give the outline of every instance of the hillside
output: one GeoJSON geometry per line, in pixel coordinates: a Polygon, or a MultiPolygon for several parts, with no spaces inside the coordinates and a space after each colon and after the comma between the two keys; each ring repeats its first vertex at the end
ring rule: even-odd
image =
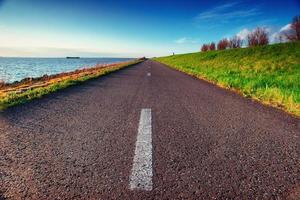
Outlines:
{"type": "Polygon", "coordinates": [[[244,95],[274,106],[279,107],[289,112],[300,116],[300,42],[276,44],[266,46],[250,48],[233,49],[185,54],[157,58],[153,59],[160,62],[187,73],[213,82],[220,86],[232,89],[238,91],[244,95]]]}

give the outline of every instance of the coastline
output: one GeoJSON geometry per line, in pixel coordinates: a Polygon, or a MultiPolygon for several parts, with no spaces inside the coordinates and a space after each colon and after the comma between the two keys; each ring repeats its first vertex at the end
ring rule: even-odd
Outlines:
{"type": "Polygon", "coordinates": [[[92,68],[88,68],[80,69],[70,72],[65,72],[57,74],[51,75],[45,75],[41,77],[35,78],[25,78],[20,81],[15,82],[11,83],[0,83],[0,111],[12,106],[20,104],[25,103],[33,99],[39,98],[45,95],[70,86],[80,84],[88,80],[96,78],[110,73],[121,69],[127,67],[143,62],[146,58],[141,58],[133,60],[124,62],[120,62],[111,64],[97,65],[92,68]]]}

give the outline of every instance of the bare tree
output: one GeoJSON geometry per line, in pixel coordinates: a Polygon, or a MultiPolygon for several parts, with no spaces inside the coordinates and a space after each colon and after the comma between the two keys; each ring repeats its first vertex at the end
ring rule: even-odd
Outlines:
{"type": "Polygon", "coordinates": [[[201,51],[204,52],[208,51],[209,49],[209,45],[205,44],[203,44],[201,48],[201,51]]]}
{"type": "Polygon", "coordinates": [[[248,42],[248,46],[250,47],[254,46],[258,46],[258,41],[254,33],[252,32],[248,34],[247,38],[248,42]]]}
{"type": "Polygon", "coordinates": [[[300,15],[294,17],[292,22],[290,26],[291,30],[286,33],[285,34],[285,38],[286,36],[287,40],[292,41],[300,41],[300,15]]]}
{"type": "Polygon", "coordinates": [[[216,46],[214,42],[212,42],[209,46],[209,50],[211,51],[216,50],[216,46]]]}
{"type": "Polygon", "coordinates": [[[4,81],[0,79],[0,90],[2,87],[3,89],[5,85],[6,85],[4,81]]]}
{"type": "Polygon", "coordinates": [[[223,50],[227,48],[228,46],[229,48],[229,43],[228,39],[224,38],[225,39],[220,40],[217,45],[217,49],[219,50],[223,50]]]}
{"type": "Polygon", "coordinates": [[[255,30],[248,34],[247,38],[248,40],[248,46],[251,47],[256,46],[260,46],[269,44],[269,38],[267,30],[259,27],[255,29],[255,30]]]}
{"type": "Polygon", "coordinates": [[[232,37],[229,41],[229,48],[241,48],[243,43],[243,41],[240,37],[236,36],[232,37]]]}

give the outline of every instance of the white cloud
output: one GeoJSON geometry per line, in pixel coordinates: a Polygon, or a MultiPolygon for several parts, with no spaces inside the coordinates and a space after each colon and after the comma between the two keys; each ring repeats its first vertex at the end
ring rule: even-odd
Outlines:
{"type": "Polygon", "coordinates": [[[280,32],[286,31],[290,31],[291,29],[291,24],[288,24],[284,26],[280,29],[280,32]]]}
{"type": "Polygon", "coordinates": [[[252,8],[247,10],[243,9],[238,9],[237,5],[240,3],[236,2],[231,2],[233,3],[229,3],[218,6],[211,9],[198,14],[195,18],[198,21],[204,21],[208,22],[215,21],[226,23],[227,23],[233,20],[238,20],[241,18],[247,18],[252,16],[256,16],[260,14],[262,14],[261,13],[258,8],[252,8]]]}
{"type": "Polygon", "coordinates": [[[291,32],[292,31],[291,26],[291,24],[286,24],[286,25],[280,28],[281,29],[273,33],[270,37],[271,42],[273,42],[273,43],[281,41],[286,42],[287,38],[286,40],[285,34],[287,34],[291,32]]]}
{"type": "Polygon", "coordinates": [[[242,29],[238,34],[237,32],[237,36],[241,38],[242,40],[246,40],[248,35],[251,31],[246,28],[244,29],[242,29]]]}
{"type": "Polygon", "coordinates": [[[280,35],[279,32],[276,32],[270,35],[270,40],[271,42],[275,42],[275,41],[279,40],[280,35]]]}
{"type": "Polygon", "coordinates": [[[185,37],[181,37],[183,38],[180,38],[176,40],[175,39],[175,43],[180,44],[186,43],[187,42],[187,38],[185,37]]]}
{"type": "Polygon", "coordinates": [[[199,43],[198,40],[186,37],[182,37],[174,41],[176,44],[195,44],[199,43]]]}

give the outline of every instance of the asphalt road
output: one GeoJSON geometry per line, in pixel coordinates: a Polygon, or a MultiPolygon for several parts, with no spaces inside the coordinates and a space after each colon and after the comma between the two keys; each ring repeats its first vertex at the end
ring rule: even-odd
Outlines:
{"type": "Polygon", "coordinates": [[[300,199],[300,120],[288,115],[282,111],[267,107],[228,91],[171,69],[161,64],[151,61],[147,61],[96,80],[89,81],[82,85],[71,87],[27,104],[8,109],[0,114],[0,198],[15,199],[300,199]]]}

